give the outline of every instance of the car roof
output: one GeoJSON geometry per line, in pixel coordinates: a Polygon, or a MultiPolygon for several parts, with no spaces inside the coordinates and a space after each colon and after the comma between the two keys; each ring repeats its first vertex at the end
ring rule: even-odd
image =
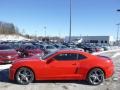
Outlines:
{"type": "Polygon", "coordinates": [[[61,49],[63,50],[58,50],[57,53],[64,53],[62,52],[67,53],[78,53],[88,55],[92,55],[90,54],[89,53],[78,50],[72,49],[61,49]]]}
{"type": "Polygon", "coordinates": [[[3,46],[11,46],[8,44],[0,44],[1,48],[3,46]]]}

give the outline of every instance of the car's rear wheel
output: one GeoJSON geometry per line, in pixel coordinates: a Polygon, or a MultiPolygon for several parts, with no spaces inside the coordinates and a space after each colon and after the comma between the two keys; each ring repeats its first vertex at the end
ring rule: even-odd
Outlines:
{"type": "Polygon", "coordinates": [[[15,80],[16,78],[17,83],[24,85],[28,84],[34,81],[34,74],[32,70],[28,68],[25,67],[21,67],[23,68],[18,69],[16,73],[15,80]]]}
{"type": "Polygon", "coordinates": [[[105,75],[103,70],[99,68],[95,68],[91,70],[88,75],[87,79],[89,83],[89,84],[94,85],[98,85],[102,83],[104,81],[105,75]]]}

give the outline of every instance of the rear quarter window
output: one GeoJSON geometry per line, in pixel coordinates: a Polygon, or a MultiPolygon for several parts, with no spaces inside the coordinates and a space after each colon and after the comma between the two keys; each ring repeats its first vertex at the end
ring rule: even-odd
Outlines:
{"type": "Polygon", "coordinates": [[[81,54],[78,54],[78,55],[77,59],[80,60],[88,58],[87,57],[81,54]]]}

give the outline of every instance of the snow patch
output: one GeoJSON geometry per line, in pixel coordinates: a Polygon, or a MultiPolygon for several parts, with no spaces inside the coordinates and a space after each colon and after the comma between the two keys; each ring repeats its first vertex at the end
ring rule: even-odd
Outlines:
{"type": "Polygon", "coordinates": [[[8,65],[0,65],[0,70],[7,69],[11,67],[13,65],[10,64],[6,64],[8,65]]]}
{"type": "Polygon", "coordinates": [[[114,50],[103,51],[101,52],[97,52],[91,53],[94,55],[99,55],[100,54],[113,52],[120,51],[120,49],[116,49],[114,50]]]}
{"type": "Polygon", "coordinates": [[[120,56],[120,53],[116,53],[111,57],[114,58],[118,56],[120,56]]]}
{"type": "Polygon", "coordinates": [[[3,41],[16,41],[27,40],[31,40],[24,37],[17,35],[0,35],[0,40],[3,41]]]}

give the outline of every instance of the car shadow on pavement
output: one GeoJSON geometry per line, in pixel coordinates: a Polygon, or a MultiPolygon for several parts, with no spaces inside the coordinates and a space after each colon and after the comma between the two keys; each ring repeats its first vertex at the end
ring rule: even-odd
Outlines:
{"type": "Polygon", "coordinates": [[[9,77],[9,72],[8,74],[9,70],[7,69],[3,69],[5,70],[0,70],[0,82],[9,82],[8,75],[9,77]]]}
{"type": "Polygon", "coordinates": [[[72,83],[85,85],[89,85],[86,81],[82,80],[78,81],[79,80],[47,80],[43,81],[36,81],[33,83],[72,83]]]}
{"type": "MultiPolygon", "coordinates": [[[[59,81],[61,80],[57,80],[53,81],[55,80],[47,81],[49,80],[43,81],[39,80],[41,81],[36,81],[33,83],[73,83],[78,84],[89,85],[86,81],[82,81],[74,80],[70,80],[64,81],[66,80],[59,81]]],[[[9,69],[3,69],[5,70],[0,70],[0,82],[9,83],[17,84],[13,81],[10,81],[9,78],[9,69]]]]}

